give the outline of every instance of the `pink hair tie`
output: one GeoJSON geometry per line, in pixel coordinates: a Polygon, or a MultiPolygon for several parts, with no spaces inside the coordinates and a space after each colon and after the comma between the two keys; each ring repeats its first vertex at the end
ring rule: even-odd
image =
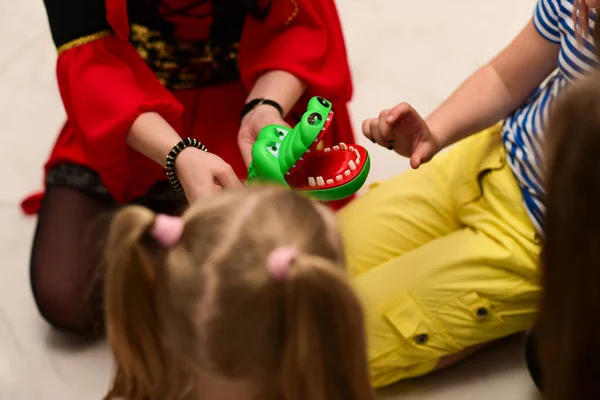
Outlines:
{"type": "Polygon", "coordinates": [[[270,253],[267,260],[267,270],[272,277],[279,280],[285,280],[288,276],[290,268],[291,262],[297,257],[299,253],[298,249],[292,246],[283,246],[278,248],[277,248],[270,253]]]}
{"type": "Polygon", "coordinates": [[[181,218],[170,216],[164,214],[160,214],[156,216],[153,226],[151,229],[151,234],[163,247],[170,247],[177,243],[181,237],[184,229],[184,224],[181,218]]]}

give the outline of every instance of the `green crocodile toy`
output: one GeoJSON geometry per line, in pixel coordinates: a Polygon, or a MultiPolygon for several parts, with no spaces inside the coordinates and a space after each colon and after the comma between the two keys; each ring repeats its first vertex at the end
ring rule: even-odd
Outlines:
{"type": "Polygon", "coordinates": [[[278,125],[270,125],[262,128],[252,149],[253,160],[250,164],[247,183],[260,182],[278,184],[306,194],[318,201],[333,201],[349,197],[355,193],[364,185],[370,170],[370,158],[366,149],[361,146],[341,143],[330,148],[318,149],[319,144],[326,133],[332,121],[334,113],[330,102],[320,97],[314,97],[309,101],[307,109],[301,120],[293,129],[278,125]]]}

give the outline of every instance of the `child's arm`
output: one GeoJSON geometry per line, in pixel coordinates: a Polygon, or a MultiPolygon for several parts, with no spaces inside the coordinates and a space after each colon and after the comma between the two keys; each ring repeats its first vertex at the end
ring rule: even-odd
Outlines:
{"type": "Polygon", "coordinates": [[[557,66],[560,46],[545,39],[537,31],[531,21],[513,41],[510,45],[494,58],[490,63],[479,70],[473,75],[451,96],[426,119],[427,125],[442,148],[492,125],[505,117],[525,101],[539,86],[557,66]]]}
{"type": "Polygon", "coordinates": [[[494,124],[506,116],[526,100],[557,66],[560,46],[542,37],[531,21],[513,41],[513,42],[488,64],[480,69],[465,82],[439,107],[425,120],[408,104],[402,103],[389,110],[384,110],[379,117],[365,121],[363,127],[364,135],[383,146],[395,150],[400,154],[411,158],[411,166],[415,168],[431,159],[439,150],[494,124]]]}

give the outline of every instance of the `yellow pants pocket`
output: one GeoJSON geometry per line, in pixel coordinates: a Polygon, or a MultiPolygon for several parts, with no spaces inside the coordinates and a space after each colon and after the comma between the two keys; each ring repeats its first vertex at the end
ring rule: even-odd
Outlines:
{"type": "Polygon", "coordinates": [[[370,360],[374,385],[380,387],[404,379],[423,375],[432,371],[441,358],[457,353],[472,345],[489,341],[504,335],[504,322],[495,305],[489,300],[475,291],[468,291],[455,296],[436,307],[426,307],[414,293],[407,292],[399,295],[384,311],[384,321],[389,329],[387,334],[382,331],[370,337],[375,338],[370,347],[370,360]]]}
{"type": "Polygon", "coordinates": [[[406,292],[397,296],[384,311],[382,330],[371,333],[370,354],[370,362],[374,386],[380,387],[405,378],[423,375],[433,370],[439,359],[446,355],[454,353],[459,350],[457,344],[441,325],[411,292],[406,292]]]}
{"type": "Polygon", "coordinates": [[[499,307],[487,298],[476,291],[469,291],[459,295],[435,309],[436,318],[444,325],[446,331],[450,333],[459,350],[469,347],[473,345],[493,340],[499,337],[503,331],[504,320],[499,312],[499,307]]]}

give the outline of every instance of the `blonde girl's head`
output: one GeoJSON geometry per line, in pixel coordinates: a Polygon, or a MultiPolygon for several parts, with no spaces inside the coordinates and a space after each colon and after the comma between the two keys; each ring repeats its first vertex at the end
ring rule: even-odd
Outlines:
{"type": "Polygon", "coordinates": [[[374,400],[368,377],[362,310],[343,273],[344,257],[334,218],[326,208],[296,193],[273,187],[254,187],[225,193],[194,206],[180,219],[159,215],[140,207],[127,207],[116,216],[110,232],[107,250],[106,315],[108,337],[119,369],[108,399],[145,400],[205,399],[216,400],[374,400]]]}

